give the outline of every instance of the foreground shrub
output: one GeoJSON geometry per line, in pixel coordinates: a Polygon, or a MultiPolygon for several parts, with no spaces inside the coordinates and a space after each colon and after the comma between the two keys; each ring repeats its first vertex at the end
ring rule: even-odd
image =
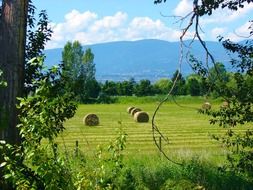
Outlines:
{"type": "MultiPolygon", "coordinates": [[[[18,126],[22,140],[21,145],[12,146],[1,141],[0,148],[1,154],[5,160],[0,165],[1,169],[3,172],[5,180],[15,189],[65,189],[67,190],[73,188],[72,177],[70,171],[64,161],[58,155],[58,150],[57,146],[54,142],[54,140],[64,129],[63,122],[70,118],[74,115],[76,108],[76,104],[71,100],[73,99],[72,94],[61,94],[62,84],[59,79],[60,69],[55,67],[45,74],[41,80],[35,81],[33,83],[37,88],[33,95],[26,98],[19,98],[20,122],[18,126]],[[42,141],[44,141],[45,145],[42,145],[42,141]]],[[[39,59],[39,61],[43,61],[43,59],[39,59]]]]}

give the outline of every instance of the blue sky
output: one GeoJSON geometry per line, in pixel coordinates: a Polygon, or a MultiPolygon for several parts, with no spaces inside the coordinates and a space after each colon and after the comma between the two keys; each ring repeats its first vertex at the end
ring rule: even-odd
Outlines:
{"type": "MultiPolygon", "coordinates": [[[[47,48],[56,48],[63,47],[67,41],[79,40],[83,44],[90,44],[107,42],[112,41],[119,41],[147,39],[158,39],[170,41],[178,41],[183,29],[187,24],[187,19],[184,23],[177,22],[178,18],[161,16],[163,15],[172,16],[184,16],[192,11],[192,0],[168,0],[164,4],[154,5],[153,0],[33,0],[34,3],[38,10],[46,9],[49,16],[54,33],[51,41],[47,44],[47,48]]],[[[253,19],[253,4],[250,4],[240,11],[234,12],[223,10],[218,10],[210,17],[206,16],[200,20],[200,24],[203,31],[200,35],[206,40],[216,41],[218,35],[226,36],[235,41],[243,40],[243,37],[248,35],[247,27],[249,26],[248,20],[253,19]]],[[[185,39],[190,39],[194,36],[194,31],[190,30],[185,37],[185,39]]]]}

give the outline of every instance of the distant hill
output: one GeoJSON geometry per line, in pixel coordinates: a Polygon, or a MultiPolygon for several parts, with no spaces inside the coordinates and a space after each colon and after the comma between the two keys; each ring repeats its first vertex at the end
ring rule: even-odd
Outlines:
{"type": "MultiPolygon", "coordinates": [[[[83,48],[91,48],[95,56],[94,61],[96,65],[96,76],[99,81],[111,80],[116,81],[128,80],[132,77],[137,81],[143,79],[147,79],[154,81],[160,78],[171,77],[177,68],[180,56],[180,42],[171,42],[159,40],[141,40],[139,41],[125,41],[104,43],[85,46],[83,48]]],[[[185,59],[185,55],[189,50],[197,58],[203,61],[206,59],[206,55],[202,47],[198,41],[195,41],[190,49],[184,48],[184,59],[182,67],[182,71],[183,75],[187,75],[193,72],[185,59]]],[[[220,43],[216,42],[205,42],[210,51],[214,56],[216,60],[222,62],[227,65],[229,59],[224,49],[220,43]]],[[[46,65],[51,66],[61,62],[61,57],[62,49],[50,49],[45,51],[46,57],[46,65]]],[[[190,43],[187,40],[185,44],[190,43]]]]}

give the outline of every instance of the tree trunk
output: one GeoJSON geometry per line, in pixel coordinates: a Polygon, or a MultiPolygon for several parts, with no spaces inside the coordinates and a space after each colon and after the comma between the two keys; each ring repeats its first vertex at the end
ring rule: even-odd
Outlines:
{"type": "Polygon", "coordinates": [[[1,19],[0,22],[0,68],[3,72],[3,78],[7,83],[7,87],[0,90],[0,131],[0,139],[4,139],[7,143],[15,144],[20,142],[19,134],[16,127],[18,123],[18,111],[16,107],[17,101],[17,97],[22,97],[24,84],[24,76],[25,50],[26,30],[27,14],[28,0],[4,0],[3,2],[1,19]]]}

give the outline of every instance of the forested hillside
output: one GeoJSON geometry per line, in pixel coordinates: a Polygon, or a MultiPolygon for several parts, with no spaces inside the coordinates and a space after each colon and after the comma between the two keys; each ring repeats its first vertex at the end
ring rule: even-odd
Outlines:
{"type": "MultiPolygon", "coordinates": [[[[94,61],[96,65],[96,77],[98,81],[105,81],[107,80],[118,81],[128,80],[133,77],[136,81],[143,79],[147,79],[153,82],[161,78],[167,77],[171,78],[174,72],[178,69],[178,65],[180,54],[180,42],[171,42],[159,40],[141,40],[139,41],[112,42],[99,44],[89,45],[84,44],[84,48],[91,48],[95,56],[94,61]]],[[[186,58],[187,54],[192,54],[201,60],[205,60],[206,58],[204,51],[199,42],[197,40],[190,48],[184,47],[184,60],[182,68],[182,72],[184,76],[193,73],[193,71],[189,65],[186,58]]],[[[207,45],[212,53],[215,55],[216,60],[224,63],[229,71],[232,66],[228,64],[229,58],[221,43],[215,42],[207,42],[207,45]]],[[[62,49],[50,49],[45,51],[46,57],[46,65],[51,66],[61,62],[61,57],[62,49]]],[[[191,41],[186,41],[186,45],[191,41]]]]}

